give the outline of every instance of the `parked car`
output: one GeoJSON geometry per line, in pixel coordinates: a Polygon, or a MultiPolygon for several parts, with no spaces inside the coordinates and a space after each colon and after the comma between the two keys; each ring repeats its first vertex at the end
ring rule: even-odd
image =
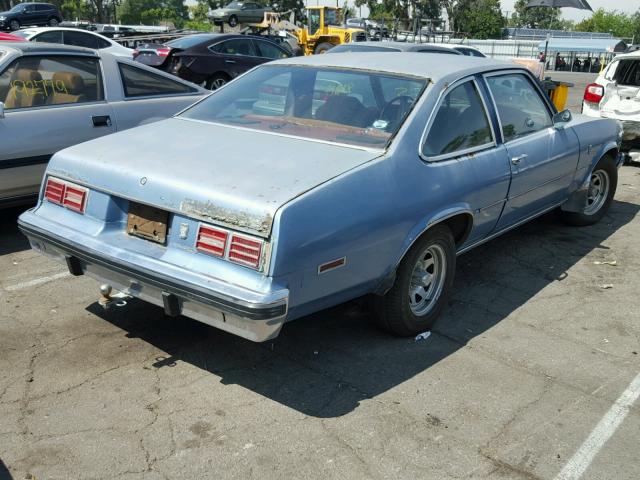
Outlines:
{"type": "Polygon", "coordinates": [[[161,48],[156,45],[139,46],[136,60],[142,63],[162,69],[194,83],[201,85],[208,89],[214,90],[222,86],[235,77],[260,64],[276,59],[285,58],[293,56],[291,51],[263,37],[234,34],[198,34],[179,38],[166,43],[161,48]]]}
{"type": "Polygon", "coordinates": [[[586,87],[582,107],[582,112],[591,117],[599,117],[616,119],[622,122],[624,132],[623,134],[622,151],[627,152],[640,149],[640,50],[631,53],[619,55],[614,58],[606,69],[602,71],[595,81],[586,87]]]}
{"type": "Polygon", "coordinates": [[[199,99],[208,91],[170,75],[104,52],[69,46],[40,43],[15,43],[0,44],[0,152],[0,206],[34,199],[47,162],[53,153],[66,147],[104,135],[168,117],[199,99]]]}
{"type": "Polygon", "coordinates": [[[478,57],[486,57],[486,55],[476,48],[468,45],[462,44],[440,43],[434,43],[433,45],[441,46],[443,47],[452,49],[461,53],[464,55],[478,57]]]}
{"type": "Polygon", "coordinates": [[[444,54],[463,55],[461,52],[448,47],[426,43],[391,42],[365,41],[366,42],[347,43],[333,47],[326,53],[362,52],[414,52],[444,54]]]}
{"type": "Polygon", "coordinates": [[[23,38],[16,35],[0,32],[0,42],[5,42],[14,41],[23,42],[24,40],[23,38]]]}
{"type": "Polygon", "coordinates": [[[380,324],[397,335],[412,335],[429,329],[445,306],[453,283],[457,255],[546,212],[557,208],[569,224],[591,225],[602,218],[611,204],[617,181],[619,128],[615,120],[573,118],[569,110],[558,113],[529,71],[511,64],[480,59],[408,53],[404,55],[328,55],[291,58],[259,66],[173,118],[81,144],[57,153],[49,163],[37,206],[21,216],[18,222],[33,248],[67,265],[73,275],[89,274],[102,281],[102,304],[126,294],[163,307],[166,315],[184,315],[257,342],[275,337],[285,322],[366,294],[373,294],[380,324]],[[264,94],[287,100],[267,114],[254,108],[264,94]],[[157,138],[176,138],[180,141],[158,143],[157,138]]]}
{"type": "Polygon", "coordinates": [[[57,26],[62,20],[62,15],[55,5],[47,3],[36,3],[27,2],[23,3],[19,3],[8,11],[4,12],[0,12],[0,29],[18,30],[21,26],[47,25],[52,26],[57,26]]]}
{"type": "Polygon", "coordinates": [[[133,58],[133,49],[127,48],[108,38],[94,32],[74,28],[52,27],[42,27],[18,30],[15,34],[27,40],[34,42],[39,42],[58,43],[68,45],[77,46],[100,50],[118,56],[129,58],[133,58]]]}
{"type": "Polygon", "coordinates": [[[263,21],[265,12],[273,11],[270,7],[266,7],[254,2],[237,1],[233,1],[224,7],[209,11],[208,17],[216,24],[228,23],[231,27],[235,27],[240,23],[258,23],[263,21]]]}

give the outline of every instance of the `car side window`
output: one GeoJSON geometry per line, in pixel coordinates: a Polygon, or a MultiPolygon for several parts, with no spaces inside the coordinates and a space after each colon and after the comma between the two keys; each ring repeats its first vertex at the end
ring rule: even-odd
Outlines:
{"type": "Polygon", "coordinates": [[[517,73],[487,77],[487,82],[495,102],[502,127],[505,142],[551,127],[553,123],[549,110],[539,92],[533,85],[526,75],[517,73]]]}
{"type": "Polygon", "coordinates": [[[192,93],[197,91],[196,89],[184,84],[156,74],[143,69],[122,63],[119,63],[119,68],[122,80],[125,97],[131,98],[138,97],[169,95],[184,93],[192,93]]]}
{"type": "Polygon", "coordinates": [[[56,56],[31,56],[21,58],[13,62],[0,76],[0,101],[3,101],[7,110],[69,104],[79,104],[100,101],[104,99],[102,78],[98,59],[82,57],[56,56]]]}
{"type": "Polygon", "coordinates": [[[231,39],[222,42],[211,47],[211,50],[217,53],[227,55],[250,56],[257,56],[253,43],[248,39],[231,39]]]}
{"type": "Polygon", "coordinates": [[[443,99],[432,122],[422,148],[423,154],[427,157],[436,157],[457,152],[463,152],[488,146],[494,144],[490,122],[475,83],[471,81],[466,81],[449,92],[443,99]]]}
{"type": "Polygon", "coordinates": [[[255,42],[259,50],[260,54],[259,56],[272,59],[287,58],[290,56],[282,50],[274,45],[264,41],[256,40],[255,42]]]}
{"type": "Polygon", "coordinates": [[[31,41],[37,42],[56,43],[63,43],[62,35],[62,31],[57,31],[47,31],[40,34],[34,37],[31,41]]]}
{"type": "Polygon", "coordinates": [[[36,11],[47,11],[51,9],[48,5],[36,5],[36,11]]]}
{"type": "Polygon", "coordinates": [[[604,75],[605,79],[610,80],[610,81],[614,80],[617,69],[621,62],[617,61],[613,61],[606,70],[604,75]]]}
{"type": "Polygon", "coordinates": [[[77,46],[94,49],[98,48],[97,38],[93,35],[82,32],[70,31],[64,31],[64,44],[69,45],[77,46]]]}
{"type": "Polygon", "coordinates": [[[99,37],[93,37],[96,39],[98,46],[97,48],[100,49],[111,47],[111,44],[107,41],[106,40],[99,37]]]}

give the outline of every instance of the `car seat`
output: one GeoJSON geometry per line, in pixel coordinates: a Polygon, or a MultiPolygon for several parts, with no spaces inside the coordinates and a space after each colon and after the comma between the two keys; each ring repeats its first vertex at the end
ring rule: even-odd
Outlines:
{"type": "Polygon", "coordinates": [[[85,87],[84,82],[81,76],[75,73],[69,72],[55,72],[52,77],[53,87],[53,94],[48,97],[48,103],[53,105],[71,103],[79,103],[87,100],[86,96],[84,92],[85,87]]]}
{"type": "Polygon", "coordinates": [[[46,102],[42,87],[42,77],[38,71],[33,69],[17,69],[11,80],[11,87],[5,99],[5,108],[9,109],[28,108],[42,105],[46,102]]]}
{"type": "Polygon", "coordinates": [[[343,95],[330,95],[324,104],[317,108],[315,115],[315,119],[346,125],[361,127],[367,127],[370,116],[368,109],[355,97],[343,95]]]}

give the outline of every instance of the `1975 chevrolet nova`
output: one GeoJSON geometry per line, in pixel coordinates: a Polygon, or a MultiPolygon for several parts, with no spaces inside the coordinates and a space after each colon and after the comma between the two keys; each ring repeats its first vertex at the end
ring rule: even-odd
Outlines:
{"type": "Polygon", "coordinates": [[[74,276],[86,273],[101,280],[104,303],[113,300],[113,289],[163,307],[167,315],[184,315],[258,342],[277,336],[284,322],[366,294],[373,294],[380,324],[397,335],[411,335],[429,328],[442,310],[453,283],[456,255],[557,207],[569,224],[590,225],[604,217],[616,189],[621,130],[616,121],[557,113],[526,69],[484,59],[424,54],[344,54],[286,59],[258,67],[173,118],[81,144],[57,153],[49,163],[37,206],[20,216],[19,225],[36,250],[66,263],[74,276]],[[159,147],[156,138],[175,138],[159,147]]]}

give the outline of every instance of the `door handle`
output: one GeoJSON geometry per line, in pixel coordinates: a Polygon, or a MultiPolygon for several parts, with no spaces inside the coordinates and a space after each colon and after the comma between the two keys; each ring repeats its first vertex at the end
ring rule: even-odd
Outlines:
{"type": "Polygon", "coordinates": [[[237,62],[234,60],[225,60],[225,63],[228,64],[234,64],[237,62]]]}
{"type": "Polygon", "coordinates": [[[522,160],[526,159],[528,156],[527,154],[523,154],[511,158],[511,163],[514,165],[518,165],[520,164],[522,160]]]}
{"type": "Polygon", "coordinates": [[[112,123],[109,115],[103,115],[101,116],[92,116],[92,122],[94,127],[110,127],[112,123]]]}

